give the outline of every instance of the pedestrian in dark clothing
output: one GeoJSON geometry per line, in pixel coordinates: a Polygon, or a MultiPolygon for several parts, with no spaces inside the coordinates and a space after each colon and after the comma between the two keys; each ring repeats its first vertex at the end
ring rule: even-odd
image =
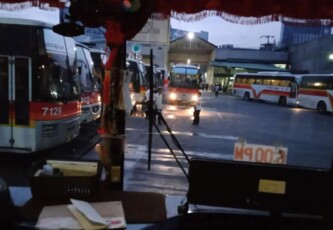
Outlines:
{"type": "Polygon", "coordinates": [[[192,124],[194,125],[198,125],[200,121],[201,103],[202,105],[201,98],[201,92],[198,92],[198,98],[194,107],[194,111],[193,116],[194,114],[194,119],[192,124]]]}
{"type": "Polygon", "coordinates": [[[215,84],[214,89],[215,95],[217,98],[219,89],[220,88],[218,84],[215,84]]]}

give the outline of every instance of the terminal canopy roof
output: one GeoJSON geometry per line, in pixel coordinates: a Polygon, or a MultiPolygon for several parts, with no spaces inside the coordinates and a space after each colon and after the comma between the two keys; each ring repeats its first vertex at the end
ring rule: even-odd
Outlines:
{"type": "Polygon", "coordinates": [[[272,64],[253,63],[243,63],[233,62],[215,61],[211,61],[210,64],[211,66],[216,67],[235,68],[240,68],[256,70],[261,71],[272,71],[285,72],[289,72],[289,70],[277,67],[272,64]]]}

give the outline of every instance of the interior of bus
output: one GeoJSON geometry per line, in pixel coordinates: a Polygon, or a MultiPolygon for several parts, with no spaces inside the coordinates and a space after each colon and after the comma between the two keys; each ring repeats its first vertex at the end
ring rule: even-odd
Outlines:
{"type": "MultiPolygon", "coordinates": [[[[314,114],[306,110],[283,108],[279,107],[281,113],[274,112],[277,107],[258,103],[244,104],[242,100],[232,99],[225,103],[221,113],[215,111],[212,102],[206,110],[214,113],[221,123],[226,124],[223,128],[210,127],[210,133],[200,134],[197,130],[190,134],[193,140],[190,145],[203,144],[204,136],[213,136],[215,142],[221,143],[220,151],[226,150],[225,146],[229,143],[234,154],[226,159],[217,159],[213,157],[187,157],[162,115],[162,122],[166,127],[165,132],[171,133],[171,139],[183,154],[184,161],[188,163],[187,170],[183,170],[188,185],[185,199],[177,203],[177,214],[169,218],[165,215],[168,207],[167,196],[151,192],[143,193],[134,191],[112,190],[113,186],[118,186],[124,176],[125,114],[121,109],[122,101],[119,80],[114,76],[108,86],[111,90],[112,100],[107,109],[109,116],[105,117],[102,123],[106,131],[104,138],[111,141],[108,146],[112,151],[112,163],[117,163],[113,169],[108,171],[108,189],[98,191],[97,195],[87,200],[91,202],[122,201],[125,213],[118,214],[126,217],[129,229],[296,229],[304,230],[311,229],[332,229],[333,189],[332,181],[333,171],[332,142],[329,133],[332,122],[332,115],[324,116],[314,114]],[[282,142],[271,143],[276,140],[291,141],[288,149],[282,142]],[[267,120],[271,121],[270,126],[263,123],[267,120]],[[226,134],[221,142],[220,133],[226,134]],[[254,125],[251,130],[246,130],[250,125],[254,125]],[[234,141],[231,145],[226,139],[234,141]],[[233,134],[228,136],[225,130],[233,134]],[[238,158],[247,160],[236,160],[232,157],[238,158]],[[232,104],[239,106],[233,109],[232,104]],[[237,112],[245,108],[241,114],[237,112]],[[280,160],[284,163],[275,163],[280,160]],[[292,125],[298,125],[299,129],[292,125]]],[[[80,26],[96,26],[105,25],[107,29],[106,35],[107,43],[116,56],[109,59],[111,63],[108,67],[115,76],[122,74],[126,66],[139,74],[132,74],[132,83],[134,91],[139,93],[144,83],[143,67],[132,61],[126,59],[126,55],[121,46],[141,29],[149,17],[154,16],[158,18],[173,17],[194,22],[211,14],[216,15],[233,22],[254,24],[270,21],[286,20],[291,23],[304,23],[304,20],[322,20],[323,24],[333,22],[333,7],[331,1],[266,1],[256,0],[235,2],[211,0],[161,1],[163,0],[88,1],[72,0],[70,10],[73,24],[66,24],[65,31],[74,36],[79,31],[72,28],[80,26]],[[83,25],[74,24],[79,20],[83,25]]],[[[35,223],[43,207],[68,203],[68,198],[65,202],[62,196],[55,199],[31,199],[21,211],[25,218],[35,223]]],[[[148,134],[150,138],[155,134],[162,136],[158,128],[150,118],[148,134]],[[153,127],[158,131],[154,134],[153,127]]],[[[40,0],[46,4],[53,3],[58,7],[62,7],[62,1],[40,0]]],[[[151,160],[151,144],[148,148],[148,159],[151,160]]],[[[30,227],[23,223],[17,227],[24,229],[30,227]]],[[[168,167],[162,167],[164,173],[168,172],[168,167]]],[[[223,100],[228,97],[221,99],[212,96],[213,100],[223,100]]],[[[57,217],[57,213],[53,210],[52,215],[57,217]]],[[[180,82],[186,82],[186,75],[180,82]]],[[[36,0],[30,3],[37,4],[36,0]]]]}

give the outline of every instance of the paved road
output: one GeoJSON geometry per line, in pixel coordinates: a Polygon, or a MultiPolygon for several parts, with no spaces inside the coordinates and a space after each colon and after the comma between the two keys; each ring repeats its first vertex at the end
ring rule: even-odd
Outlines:
{"type": "MultiPolygon", "coordinates": [[[[177,139],[189,157],[200,156],[222,159],[232,159],[234,143],[241,137],[245,137],[249,143],[264,144],[282,143],[289,148],[288,163],[298,165],[329,168],[332,157],[333,143],[330,139],[333,128],[332,115],[324,116],[312,111],[298,108],[282,107],[268,103],[254,102],[246,102],[235,97],[222,95],[216,98],[210,93],[203,93],[203,109],[199,126],[192,125],[192,108],[184,106],[165,106],[163,114],[177,139]]],[[[147,191],[155,191],[170,195],[185,195],[188,186],[186,177],[158,133],[154,129],[151,168],[148,172],[148,152],[147,148],[148,138],[148,121],[139,115],[135,117],[128,117],[126,121],[125,177],[124,184],[126,190],[147,191]]],[[[43,157],[78,159],[98,159],[95,144],[99,142],[99,137],[95,135],[96,126],[87,127],[84,133],[74,142],[55,150],[43,157]]],[[[28,186],[29,163],[36,158],[32,158],[28,161],[17,157],[15,162],[11,160],[2,161],[0,175],[8,179],[10,185],[21,186],[28,186]]],[[[176,149],[164,126],[159,126],[172,148],[176,149]]],[[[188,164],[180,152],[175,150],[186,172],[188,164]]]]}

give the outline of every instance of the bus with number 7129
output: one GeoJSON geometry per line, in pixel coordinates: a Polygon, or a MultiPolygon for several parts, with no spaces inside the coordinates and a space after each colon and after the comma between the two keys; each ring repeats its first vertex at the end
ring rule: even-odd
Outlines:
{"type": "Polygon", "coordinates": [[[258,73],[239,73],[235,74],[234,78],[233,89],[232,91],[233,95],[239,96],[248,101],[251,100],[259,100],[266,101],[283,105],[296,105],[297,101],[298,89],[298,77],[289,73],[269,72],[260,72],[258,73]]]}
{"type": "Polygon", "coordinates": [[[16,152],[29,153],[54,147],[69,141],[79,135],[81,108],[79,89],[74,79],[75,69],[75,42],[73,38],[62,36],[53,32],[51,26],[40,21],[5,18],[0,20],[0,42],[1,46],[0,53],[0,152],[16,152]]]}

